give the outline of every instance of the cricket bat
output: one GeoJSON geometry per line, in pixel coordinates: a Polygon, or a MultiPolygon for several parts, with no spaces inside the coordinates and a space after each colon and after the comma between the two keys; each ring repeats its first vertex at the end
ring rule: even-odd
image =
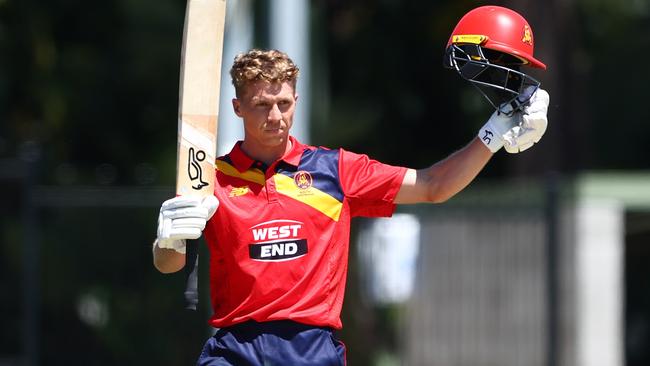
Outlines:
{"type": "MultiPolygon", "coordinates": [[[[226,6],[226,0],[188,0],[185,16],[181,56],[179,95],[176,195],[188,195],[203,197],[213,194],[215,179],[215,167],[221,70],[226,6]]],[[[187,246],[185,271],[188,275],[185,295],[187,308],[195,311],[198,298],[196,267],[198,260],[197,241],[190,241],[187,246]]]]}
{"type": "Polygon", "coordinates": [[[226,0],[188,0],[187,2],[181,58],[179,95],[178,150],[176,195],[193,195],[203,197],[212,194],[214,188],[216,147],[223,41],[226,5],[226,0]]]}

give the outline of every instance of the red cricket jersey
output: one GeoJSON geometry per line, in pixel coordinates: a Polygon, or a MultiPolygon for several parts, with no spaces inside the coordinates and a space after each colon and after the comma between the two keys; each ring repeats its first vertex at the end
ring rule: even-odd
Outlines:
{"type": "Polygon", "coordinates": [[[391,166],[342,149],[332,150],[305,145],[290,137],[292,148],[284,157],[266,168],[246,155],[238,142],[229,154],[217,159],[217,181],[214,192],[220,203],[218,210],[208,223],[204,232],[210,253],[210,282],[213,313],[209,323],[215,327],[223,327],[249,320],[259,321],[289,320],[312,325],[341,328],[340,314],[344,295],[348,258],[350,219],[355,216],[382,217],[391,216],[395,208],[394,200],[402,183],[407,168],[391,166]]]}

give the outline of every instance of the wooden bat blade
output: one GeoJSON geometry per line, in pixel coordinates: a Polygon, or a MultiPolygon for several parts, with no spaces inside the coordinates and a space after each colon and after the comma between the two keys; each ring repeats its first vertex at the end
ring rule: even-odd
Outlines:
{"type": "Polygon", "coordinates": [[[214,187],[216,149],[222,56],[226,5],[226,0],[188,0],[186,11],[181,59],[179,97],[178,144],[176,194],[181,195],[189,195],[206,196],[212,194],[214,187]]]}

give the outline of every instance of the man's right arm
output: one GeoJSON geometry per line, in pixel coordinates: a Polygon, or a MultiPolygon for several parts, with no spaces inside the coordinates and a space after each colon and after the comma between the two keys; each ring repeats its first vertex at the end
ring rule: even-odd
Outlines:
{"type": "Polygon", "coordinates": [[[153,262],[156,269],[162,273],[171,273],[176,272],[182,269],[185,265],[185,254],[177,252],[175,249],[160,248],[158,245],[158,239],[156,239],[153,246],[153,262]]]}

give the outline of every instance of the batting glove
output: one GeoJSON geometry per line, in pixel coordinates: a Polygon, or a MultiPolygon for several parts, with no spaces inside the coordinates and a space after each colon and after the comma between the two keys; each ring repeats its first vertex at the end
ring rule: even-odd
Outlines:
{"type": "Polygon", "coordinates": [[[157,239],[154,244],[161,248],[172,249],[182,254],[186,253],[186,239],[196,239],[200,237],[207,222],[214,214],[218,208],[219,202],[215,196],[211,195],[204,198],[190,197],[181,196],[170,199],[164,202],[161,207],[158,219],[157,239]]]}
{"type": "Polygon", "coordinates": [[[492,153],[496,153],[504,144],[504,135],[510,130],[517,125],[517,121],[521,118],[521,114],[517,112],[509,116],[504,113],[497,110],[491,116],[483,127],[479,131],[478,136],[480,139],[492,153]]]}
{"type": "Polygon", "coordinates": [[[546,131],[548,123],[547,114],[550,98],[549,93],[542,89],[538,89],[530,99],[530,103],[523,108],[521,116],[521,120],[519,124],[508,131],[504,135],[504,147],[508,153],[516,153],[524,151],[540,140],[546,131]]]}

